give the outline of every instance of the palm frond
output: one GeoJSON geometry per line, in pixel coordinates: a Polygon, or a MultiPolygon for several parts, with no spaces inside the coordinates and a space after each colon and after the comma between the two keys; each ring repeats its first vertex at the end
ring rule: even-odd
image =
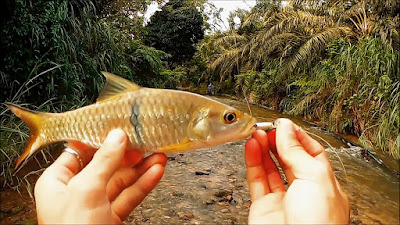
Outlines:
{"type": "Polygon", "coordinates": [[[297,52],[297,53],[290,57],[284,71],[284,73],[286,76],[290,74],[295,70],[301,68],[305,65],[311,62],[320,55],[320,54],[327,46],[332,40],[340,38],[345,36],[351,34],[351,30],[347,27],[334,27],[332,28],[328,28],[321,32],[314,35],[301,46],[297,52]]]}

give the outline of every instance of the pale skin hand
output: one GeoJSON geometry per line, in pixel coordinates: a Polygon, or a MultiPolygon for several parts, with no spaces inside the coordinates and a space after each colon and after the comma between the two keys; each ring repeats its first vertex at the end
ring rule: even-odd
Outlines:
{"type": "Polygon", "coordinates": [[[157,184],[162,177],[167,160],[165,154],[154,154],[142,160],[142,155],[125,152],[128,142],[126,134],[121,130],[113,130],[109,134],[103,145],[94,155],[92,160],[89,152],[95,150],[80,151],[84,165],[90,161],[88,165],[80,171],[79,161],[72,154],[65,152],[47,169],[38,180],[35,187],[36,206],[39,223],[52,224],[66,223],[71,224],[93,224],[97,223],[106,224],[122,223],[136,206],[144,199],[157,184]]]}
{"type": "Polygon", "coordinates": [[[277,224],[288,223],[301,224],[310,224],[314,223],[321,224],[335,223],[348,225],[350,208],[348,199],[334,175],[324,148],[300,128],[287,119],[280,119],[275,133],[273,132],[256,131],[251,139],[246,142],[246,154],[247,177],[252,203],[249,215],[249,224],[264,224],[268,223],[277,224]],[[288,180],[290,187],[286,190],[277,168],[268,151],[272,151],[277,158],[288,180]]]}

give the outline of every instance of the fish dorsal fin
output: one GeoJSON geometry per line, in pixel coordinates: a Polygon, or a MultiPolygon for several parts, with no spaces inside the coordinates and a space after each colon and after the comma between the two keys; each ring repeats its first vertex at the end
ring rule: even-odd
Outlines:
{"type": "Polygon", "coordinates": [[[141,88],[140,86],[130,81],[118,76],[111,73],[106,72],[102,72],[102,73],[106,78],[106,83],[103,89],[103,90],[97,100],[97,102],[104,101],[121,93],[127,91],[135,91],[141,88]]]}

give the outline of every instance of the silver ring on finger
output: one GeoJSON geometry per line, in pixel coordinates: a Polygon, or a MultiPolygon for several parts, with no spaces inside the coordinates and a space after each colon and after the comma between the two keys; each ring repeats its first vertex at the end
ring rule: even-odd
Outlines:
{"type": "Polygon", "coordinates": [[[83,168],[83,163],[81,158],[78,152],[68,147],[64,149],[64,151],[69,153],[75,156],[77,159],[80,165],[81,169],[83,168]]]}

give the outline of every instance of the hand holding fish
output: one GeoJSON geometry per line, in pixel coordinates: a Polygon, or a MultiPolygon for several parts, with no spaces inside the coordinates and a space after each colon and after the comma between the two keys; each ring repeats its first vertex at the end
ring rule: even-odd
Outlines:
{"type": "Polygon", "coordinates": [[[334,175],[323,147],[303,130],[297,127],[290,120],[280,119],[277,124],[276,131],[266,133],[262,131],[256,131],[246,145],[246,157],[247,175],[252,203],[249,215],[249,224],[263,224],[268,223],[279,224],[288,223],[297,224],[301,223],[310,224],[321,224],[334,223],[345,224],[349,223],[349,215],[350,211],[348,199],[334,175]],[[286,190],[277,168],[268,151],[273,152],[285,174],[290,187],[286,190]]]}
{"type": "MultiPolygon", "coordinates": [[[[163,175],[165,165],[167,160],[165,155],[161,153],[156,153],[142,160],[140,154],[129,158],[130,162],[126,162],[126,149],[128,145],[128,136],[121,130],[113,130],[107,136],[102,146],[95,154],[90,162],[82,170],[81,165],[76,156],[65,151],[42,175],[37,182],[35,188],[35,194],[37,214],[39,223],[54,224],[64,223],[73,224],[89,224],[98,223],[107,224],[122,223],[136,206],[140,203],[155,186],[163,175]],[[123,167],[122,164],[128,165],[132,163],[138,163],[132,167],[123,167]]],[[[90,160],[89,157],[82,157],[83,164],[90,160]]]]}

